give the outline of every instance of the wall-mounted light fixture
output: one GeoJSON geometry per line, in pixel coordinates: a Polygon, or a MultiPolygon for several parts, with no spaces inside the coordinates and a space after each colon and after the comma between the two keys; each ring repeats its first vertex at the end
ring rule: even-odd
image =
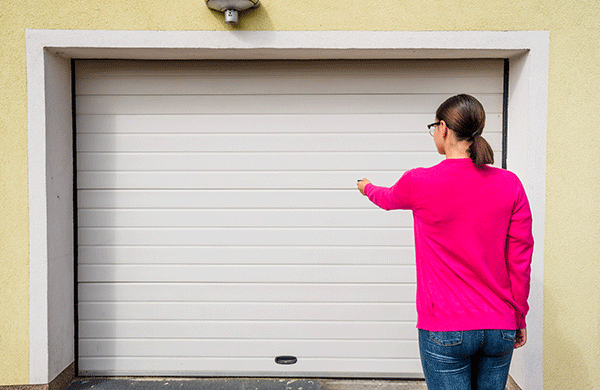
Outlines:
{"type": "Polygon", "coordinates": [[[225,22],[231,24],[238,24],[238,12],[257,7],[259,6],[260,0],[205,0],[206,4],[209,8],[220,12],[224,12],[225,16],[225,22]]]}

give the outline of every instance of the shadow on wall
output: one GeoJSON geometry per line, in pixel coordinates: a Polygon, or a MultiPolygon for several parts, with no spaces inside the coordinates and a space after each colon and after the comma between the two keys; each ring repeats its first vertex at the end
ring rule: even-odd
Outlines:
{"type": "MultiPolygon", "coordinates": [[[[561,321],[560,314],[553,316],[544,316],[544,344],[551,347],[553,356],[558,356],[560,359],[548,359],[545,355],[544,360],[544,389],[591,389],[596,388],[597,384],[592,384],[590,380],[589,368],[584,359],[582,353],[572,338],[576,337],[569,332],[570,329],[560,325],[562,323],[569,323],[561,321]]],[[[546,286],[544,289],[544,307],[546,311],[550,308],[556,308],[556,302],[552,293],[546,286]]],[[[560,310],[553,310],[552,313],[560,313],[560,310]]]]}

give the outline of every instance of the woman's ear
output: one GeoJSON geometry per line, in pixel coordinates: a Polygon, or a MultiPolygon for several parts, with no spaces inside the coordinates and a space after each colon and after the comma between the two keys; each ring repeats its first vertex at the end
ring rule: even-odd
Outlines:
{"type": "Polygon", "coordinates": [[[448,133],[448,128],[445,121],[443,120],[438,121],[440,122],[439,128],[441,136],[444,138],[446,138],[448,133]]]}

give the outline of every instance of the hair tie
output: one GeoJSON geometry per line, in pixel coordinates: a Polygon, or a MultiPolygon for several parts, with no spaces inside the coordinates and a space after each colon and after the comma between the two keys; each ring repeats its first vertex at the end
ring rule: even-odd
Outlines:
{"type": "Polygon", "coordinates": [[[482,134],[478,131],[477,131],[475,132],[474,132],[470,138],[473,139],[475,139],[475,137],[480,135],[482,134]]]}

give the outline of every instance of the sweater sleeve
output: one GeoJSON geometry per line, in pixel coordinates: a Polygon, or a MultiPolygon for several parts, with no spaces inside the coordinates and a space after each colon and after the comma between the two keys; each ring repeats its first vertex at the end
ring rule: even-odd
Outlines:
{"type": "Polygon", "coordinates": [[[531,262],[534,242],[532,232],[532,218],[529,204],[522,185],[513,210],[508,232],[506,252],[506,258],[512,293],[516,306],[515,310],[517,329],[527,328],[525,318],[529,308],[527,301],[530,288],[530,282],[531,262]]]}
{"type": "Polygon", "coordinates": [[[410,190],[410,171],[408,171],[400,178],[396,184],[389,188],[376,186],[369,182],[365,188],[365,193],[371,202],[385,210],[404,209],[411,209],[410,190]]]}

